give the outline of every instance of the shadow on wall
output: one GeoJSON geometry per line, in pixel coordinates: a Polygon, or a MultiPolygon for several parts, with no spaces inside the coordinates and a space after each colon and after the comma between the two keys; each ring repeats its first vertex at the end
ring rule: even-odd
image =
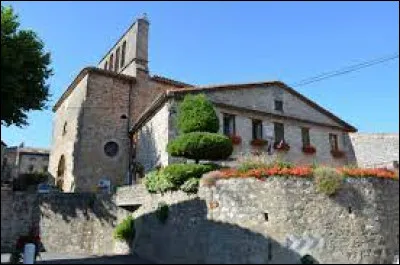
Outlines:
{"type": "Polygon", "coordinates": [[[141,163],[144,167],[145,172],[148,173],[147,172],[152,170],[161,165],[161,163],[160,158],[161,158],[156,146],[155,137],[153,128],[146,126],[143,130],[140,136],[139,144],[143,145],[139,148],[137,148],[137,153],[142,155],[145,154],[145,156],[138,159],[137,161],[141,163]]]}
{"type": "Polygon", "coordinates": [[[109,195],[102,195],[91,193],[56,193],[52,194],[43,194],[38,197],[40,208],[40,210],[35,212],[41,215],[36,218],[54,218],[54,216],[60,215],[63,221],[68,223],[72,221],[81,220],[79,217],[83,217],[87,221],[91,219],[91,216],[96,218],[101,224],[108,223],[115,221],[118,217],[113,214],[115,206],[109,195]]]}
{"type": "Polygon", "coordinates": [[[169,212],[167,220],[164,224],[157,218],[157,211],[137,217],[135,221],[136,231],[136,236],[134,242],[134,250],[140,257],[161,263],[194,263],[198,264],[205,263],[224,264],[235,263],[244,264],[248,263],[259,264],[271,263],[292,264],[299,264],[301,258],[299,254],[282,245],[275,240],[236,225],[208,220],[207,217],[207,207],[206,202],[197,198],[191,200],[169,206],[169,212]]]}

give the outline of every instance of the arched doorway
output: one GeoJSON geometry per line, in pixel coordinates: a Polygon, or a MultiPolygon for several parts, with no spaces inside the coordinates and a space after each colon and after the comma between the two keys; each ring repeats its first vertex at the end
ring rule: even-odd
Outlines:
{"type": "Polygon", "coordinates": [[[62,155],[59,161],[58,166],[57,173],[56,184],[55,182],[56,186],[57,187],[61,190],[63,190],[64,181],[65,169],[65,159],[64,155],[62,155]]]}

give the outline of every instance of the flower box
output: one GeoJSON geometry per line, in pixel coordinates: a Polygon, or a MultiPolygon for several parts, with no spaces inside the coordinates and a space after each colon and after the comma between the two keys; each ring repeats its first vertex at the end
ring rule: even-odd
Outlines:
{"type": "Polygon", "coordinates": [[[290,148],[289,144],[284,141],[279,141],[281,142],[275,142],[274,145],[274,149],[276,149],[278,151],[286,151],[290,150],[290,148]]]}
{"type": "Polygon", "coordinates": [[[307,146],[303,146],[302,151],[306,154],[314,154],[316,152],[316,148],[313,146],[309,145],[307,146]]]}
{"type": "Polygon", "coordinates": [[[345,153],[343,151],[337,150],[331,150],[331,153],[334,158],[340,158],[344,157],[345,153]]]}
{"type": "Polygon", "coordinates": [[[231,140],[233,145],[238,145],[240,144],[242,140],[240,136],[238,135],[230,135],[229,137],[231,140]]]}
{"type": "Polygon", "coordinates": [[[251,140],[250,144],[253,146],[263,146],[268,144],[268,141],[264,139],[255,139],[251,140]]]}

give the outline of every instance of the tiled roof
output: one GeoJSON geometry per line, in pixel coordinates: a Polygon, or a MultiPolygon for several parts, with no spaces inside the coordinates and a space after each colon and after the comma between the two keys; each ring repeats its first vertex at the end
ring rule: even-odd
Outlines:
{"type": "Polygon", "coordinates": [[[177,88],[192,87],[194,86],[180,81],[178,81],[161,76],[155,75],[154,75],[150,78],[154,81],[160,82],[174,86],[179,87],[177,88]]]}

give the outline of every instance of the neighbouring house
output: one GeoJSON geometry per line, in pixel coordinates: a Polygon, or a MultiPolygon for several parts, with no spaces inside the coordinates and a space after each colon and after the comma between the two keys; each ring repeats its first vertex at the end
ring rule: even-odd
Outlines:
{"type": "Polygon", "coordinates": [[[298,163],[311,163],[316,162],[338,166],[358,163],[349,135],[355,133],[357,129],[282,82],[275,81],[205,86],[198,86],[156,75],[151,75],[148,68],[148,45],[149,23],[146,17],[141,17],[135,21],[103,57],[96,67],[88,67],[81,70],[59,99],[53,108],[54,113],[51,151],[48,171],[55,177],[57,185],[65,191],[94,191],[102,180],[110,181],[112,185],[132,184],[138,164],[146,172],[158,166],[162,166],[178,160],[169,156],[165,150],[168,142],[177,135],[174,120],[178,103],[185,94],[203,93],[213,102],[220,120],[220,131],[234,138],[237,144],[230,160],[234,161],[239,157],[247,154],[256,155],[263,153],[298,163]]]}
{"type": "Polygon", "coordinates": [[[17,179],[20,175],[30,173],[41,172],[39,173],[48,172],[48,168],[49,160],[50,150],[42,148],[25,147],[23,145],[19,146],[14,146],[5,148],[4,161],[4,168],[7,173],[9,180],[17,179]]]}

